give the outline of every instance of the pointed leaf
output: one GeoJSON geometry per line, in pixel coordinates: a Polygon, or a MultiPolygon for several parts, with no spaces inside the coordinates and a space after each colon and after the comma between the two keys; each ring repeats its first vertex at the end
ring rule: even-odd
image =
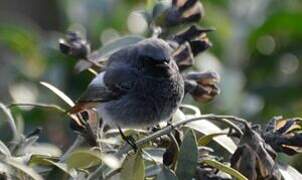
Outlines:
{"type": "Polygon", "coordinates": [[[208,165],[213,167],[232,176],[239,180],[249,180],[239,172],[236,170],[222,163],[215,160],[209,159],[208,160],[204,160],[203,163],[208,164],[208,165]]]}
{"type": "Polygon", "coordinates": [[[160,173],[156,178],[156,180],[178,180],[178,179],[174,172],[166,167],[163,167],[160,173]]]}
{"type": "Polygon", "coordinates": [[[213,139],[214,138],[218,136],[224,135],[228,135],[226,134],[228,133],[222,132],[218,133],[214,133],[202,136],[203,137],[199,138],[198,143],[199,146],[205,146],[209,144],[213,139]]]}
{"type": "Polygon", "coordinates": [[[54,93],[59,97],[66,103],[70,106],[73,107],[75,104],[67,95],[60,90],[54,86],[46,82],[41,82],[39,83],[46,87],[54,93]]]}
{"type": "Polygon", "coordinates": [[[185,136],[181,146],[180,149],[177,166],[176,170],[176,174],[179,179],[184,180],[190,180],[195,176],[195,172],[197,164],[198,156],[198,149],[196,141],[196,137],[194,131],[189,129],[185,136]]]}
{"type": "Polygon", "coordinates": [[[141,151],[139,151],[134,154],[129,154],[126,158],[123,163],[121,172],[121,176],[123,179],[124,180],[144,180],[145,175],[144,164],[141,151]]]}

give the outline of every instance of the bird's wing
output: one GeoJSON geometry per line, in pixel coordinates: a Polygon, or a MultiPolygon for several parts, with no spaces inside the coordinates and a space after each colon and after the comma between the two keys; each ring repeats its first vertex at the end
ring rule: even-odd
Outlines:
{"type": "Polygon", "coordinates": [[[69,112],[72,113],[76,113],[85,109],[93,107],[96,103],[105,102],[118,99],[132,89],[137,79],[138,73],[134,69],[124,66],[125,67],[114,68],[110,69],[110,68],[96,76],[88,86],[86,90],[78,100],[76,104],[69,112]]]}

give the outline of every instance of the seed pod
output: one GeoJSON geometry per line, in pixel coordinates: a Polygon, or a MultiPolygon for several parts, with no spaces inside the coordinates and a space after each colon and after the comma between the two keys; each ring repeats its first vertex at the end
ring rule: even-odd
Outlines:
{"type": "Polygon", "coordinates": [[[194,59],[192,51],[190,46],[189,43],[186,43],[182,45],[174,52],[173,57],[175,58],[173,58],[176,62],[180,71],[182,71],[190,67],[194,64],[194,59]]]}
{"type": "Polygon", "coordinates": [[[212,46],[212,45],[208,39],[206,33],[214,30],[212,29],[206,29],[200,28],[195,25],[192,25],[192,26],[184,31],[177,34],[173,37],[172,36],[171,41],[177,42],[175,43],[179,45],[179,46],[175,53],[176,53],[179,51],[178,49],[182,49],[183,51],[183,46],[189,46],[190,47],[189,50],[187,50],[188,48],[185,49],[187,52],[191,52],[190,53],[191,58],[197,56],[198,54],[203,52],[212,46]]]}
{"type": "Polygon", "coordinates": [[[180,25],[185,23],[189,23],[196,22],[200,21],[204,14],[204,10],[202,4],[197,0],[173,0],[172,2],[172,6],[166,9],[156,20],[156,24],[160,26],[169,27],[180,25]]]}
{"type": "Polygon", "coordinates": [[[189,92],[195,100],[201,102],[207,102],[213,100],[215,96],[219,94],[220,92],[219,88],[218,88],[217,84],[219,80],[220,79],[218,74],[214,72],[205,72],[199,73],[201,72],[192,72],[194,73],[190,73],[185,76],[185,90],[188,94],[189,92]]]}

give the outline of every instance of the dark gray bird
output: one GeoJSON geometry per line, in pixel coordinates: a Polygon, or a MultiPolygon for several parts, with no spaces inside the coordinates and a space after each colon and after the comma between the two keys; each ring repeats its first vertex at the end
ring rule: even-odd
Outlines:
{"type": "Polygon", "coordinates": [[[144,127],[156,124],[170,119],[179,106],[184,95],[184,82],[176,64],[172,57],[172,50],[166,42],[157,38],[149,38],[141,41],[134,45],[129,46],[116,52],[110,56],[104,71],[95,77],[89,85],[87,89],[75,105],[70,111],[70,113],[78,113],[88,109],[95,108],[105,123],[111,126],[120,128],[131,127],[144,127]]]}

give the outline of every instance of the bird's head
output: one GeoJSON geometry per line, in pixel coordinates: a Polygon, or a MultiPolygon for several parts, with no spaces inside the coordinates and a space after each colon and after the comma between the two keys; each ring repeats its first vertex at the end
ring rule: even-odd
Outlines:
{"type": "Polygon", "coordinates": [[[144,72],[146,75],[160,77],[165,77],[169,76],[174,72],[172,71],[178,70],[173,59],[172,54],[172,48],[163,40],[156,38],[152,38],[144,40],[137,44],[138,55],[137,58],[141,68],[144,72]]]}

